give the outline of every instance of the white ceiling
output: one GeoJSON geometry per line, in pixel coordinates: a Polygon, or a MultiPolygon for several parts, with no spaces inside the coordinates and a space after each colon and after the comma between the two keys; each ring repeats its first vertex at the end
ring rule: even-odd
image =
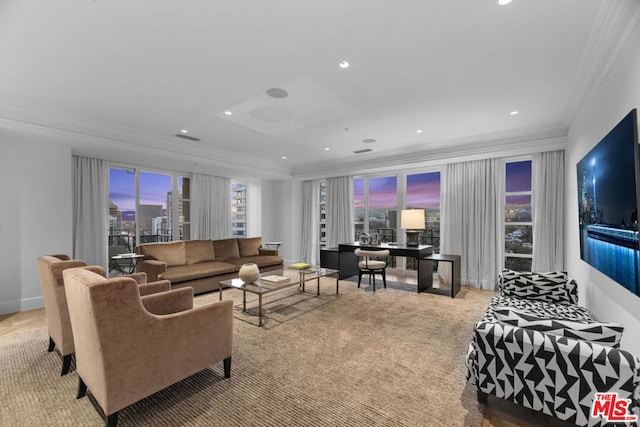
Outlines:
{"type": "Polygon", "coordinates": [[[515,0],[507,6],[499,6],[496,0],[213,0],[92,0],[0,0],[0,127],[30,126],[66,137],[77,151],[115,158],[114,151],[125,152],[133,162],[142,155],[166,157],[214,165],[238,166],[239,174],[301,174],[343,164],[436,148],[522,135],[565,135],[581,89],[577,86],[593,32],[603,13],[600,0],[515,0]],[[270,99],[264,91],[277,86],[290,92],[286,99],[270,99]],[[191,142],[173,137],[183,129],[202,141],[191,142]],[[347,70],[337,67],[343,59],[352,64],[347,70]],[[352,154],[365,147],[375,150],[368,154],[352,154]],[[365,138],[377,139],[373,144],[362,143],[365,138]]]}

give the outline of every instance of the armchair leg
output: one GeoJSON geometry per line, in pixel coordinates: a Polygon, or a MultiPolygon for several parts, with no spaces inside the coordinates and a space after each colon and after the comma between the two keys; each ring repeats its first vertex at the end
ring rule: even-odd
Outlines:
{"type": "Polygon", "coordinates": [[[382,274],[383,284],[385,289],[387,288],[386,281],[386,270],[384,269],[382,270],[382,274]]]}
{"type": "Polygon", "coordinates": [[[61,376],[65,375],[69,372],[73,354],[68,354],[70,355],[64,355],[62,361],[63,362],[62,367],[61,376]]]}
{"type": "Polygon", "coordinates": [[[486,407],[488,404],[488,394],[484,393],[479,388],[477,391],[477,398],[478,402],[485,405],[486,407]]]}
{"type": "Polygon", "coordinates": [[[55,343],[51,337],[49,337],[49,341],[48,352],[52,352],[53,351],[55,347],[55,343]]]}
{"type": "Polygon", "coordinates": [[[82,398],[86,395],[87,387],[83,380],[79,377],[78,389],[77,392],[76,399],[78,399],[82,398]]]}
{"type": "Polygon", "coordinates": [[[372,274],[371,272],[370,278],[372,279],[373,285],[373,291],[374,293],[376,289],[375,272],[373,272],[372,274]]]}
{"type": "Polygon", "coordinates": [[[224,359],[223,363],[224,367],[224,374],[225,378],[230,378],[231,374],[231,357],[227,357],[229,358],[224,359]]]}
{"type": "Polygon", "coordinates": [[[115,413],[108,415],[105,416],[105,427],[117,427],[118,417],[118,412],[116,411],[115,413]]]}
{"type": "Polygon", "coordinates": [[[360,288],[362,276],[362,271],[360,270],[358,274],[358,288],[360,288]]]}

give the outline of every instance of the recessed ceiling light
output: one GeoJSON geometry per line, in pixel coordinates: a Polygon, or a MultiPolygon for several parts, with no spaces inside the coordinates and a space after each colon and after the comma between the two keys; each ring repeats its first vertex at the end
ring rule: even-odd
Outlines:
{"type": "Polygon", "coordinates": [[[325,147],[324,150],[325,151],[330,151],[330,148],[329,147],[325,147]]]}
{"type": "Polygon", "coordinates": [[[288,158],[285,156],[281,156],[283,157],[281,158],[286,160],[288,158]]]}
{"type": "Polygon", "coordinates": [[[519,112],[514,110],[515,111],[511,111],[509,114],[513,116],[519,114],[519,112]]]}
{"type": "Polygon", "coordinates": [[[233,114],[232,112],[227,110],[227,111],[224,112],[224,114],[229,116],[233,114]]]}
{"type": "Polygon", "coordinates": [[[183,129],[182,128],[181,133],[186,134],[189,132],[185,129],[183,129]]]}
{"type": "Polygon", "coordinates": [[[506,5],[510,3],[511,3],[512,0],[498,0],[498,4],[501,5],[506,5]]]}
{"type": "Polygon", "coordinates": [[[416,129],[416,133],[421,133],[424,131],[422,129],[418,129],[417,131],[416,129]]]}
{"type": "Polygon", "coordinates": [[[376,142],[376,140],[372,138],[367,138],[362,140],[363,143],[372,143],[376,142]]]}
{"type": "Polygon", "coordinates": [[[339,67],[343,69],[345,69],[349,67],[350,66],[349,62],[345,61],[341,61],[339,64],[339,67]]]}
{"type": "Polygon", "coordinates": [[[271,88],[266,91],[266,94],[270,97],[277,99],[282,99],[287,97],[288,96],[288,92],[284,89],[280,88],[271,88]]]}

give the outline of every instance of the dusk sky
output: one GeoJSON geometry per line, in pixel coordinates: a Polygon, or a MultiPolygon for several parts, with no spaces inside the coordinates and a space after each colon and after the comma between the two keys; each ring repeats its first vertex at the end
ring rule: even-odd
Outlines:
{"type": "MultiPolygon", "coordinates": [[[[118,206],[120,210],[135,210],[135,176],[133,172],[129,172],[125,169],[110,168],[110,183],[109,196],[111,201],[118,206]]],[[[140,172],[140,203],[144,204],[161,205],[165,208],[167,191],[171,191],[171,175],[167,175],[144,172],[140,172]]]]}
{"type": "MultiPolygon", "coordinates": [[[[419,208],[439,208],[440,204],[440,172],[427,173],[410,175],[407,176],[407,206],[419,208]]],[[[397,183],[396,176],[373,178],[369,179],[369,207],[374,209],[395,208],[397,204],[397,183]]],[[[356,208],[363,208],[363,187],[364,179],[354,179],[354,195],[356,208]]]]}

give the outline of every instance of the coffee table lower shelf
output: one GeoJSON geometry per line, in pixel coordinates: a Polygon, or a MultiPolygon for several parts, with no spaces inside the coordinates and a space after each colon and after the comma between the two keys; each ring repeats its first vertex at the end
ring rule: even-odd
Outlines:
{"type": "Polygon", "coordinates": [[[247,311],[246,307],[247,303],[246,298],[247,293],[258,295],[258,327],[263,326],[263,295],[269,294],[275,292],[295,286],[300,286],[303,293],[305,290],[305,283],[315,279],[317,283],[317,290],[316,295],[320,296],[320,278],[335,275],[336,279],[336,294],[339,294],[339,270],[313,267],[303,270],[289,269],[269,271],[267,275],[274,275],[283,276],[289,278],[289,282],[277,284],[266,282],[259,279],[252,283],[245,283],[239,278],[227,280],[219,282],[219,292],[220,300],[222,300],[222,292],[225,287],[235,288],[243,291],[243,312],[247,311]]]}

